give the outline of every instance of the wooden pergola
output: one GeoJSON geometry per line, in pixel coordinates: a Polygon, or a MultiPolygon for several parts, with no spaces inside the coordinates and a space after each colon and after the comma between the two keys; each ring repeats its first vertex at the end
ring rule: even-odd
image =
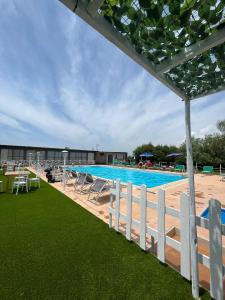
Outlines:
{"type": "Polygon", "coordinates": [[[181,98],[185,104],[186,143],[187,153],[187,167],[189,182],[190,233],[191,247],[192,281],[192,293],[195,299],[199,297],[199,290],[196,223],[194,176],[191,137],[190,104],[191,100],[225,90],[225,0],[219,0],[104,0],[59,0],[65,5],[110,41],[181,98]]]}

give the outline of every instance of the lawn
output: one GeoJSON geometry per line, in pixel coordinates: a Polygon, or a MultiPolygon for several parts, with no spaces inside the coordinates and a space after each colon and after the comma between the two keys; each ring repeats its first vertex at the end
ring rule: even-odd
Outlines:
{"type": "MultiPolygon", "coordinates": [[[[1,262],[0,273],[0,299],[131,299],[191,299],[191,285],[172,269],[159,263],[159,261],[148,253],[141,251],[139,247],[133,243],[126,241],[125,237],[109,229],[107,225],[46,183],[42,182],[41,189],[35,190],[28,193],[22,193],[17,196],[9,193],[0,193],[0,258],[1,262]]],[[[210,299],[208,293],[202,291],[202,299],[210,299]]],[[[0,175],[0,180],[6,179],[0,175]]]]}

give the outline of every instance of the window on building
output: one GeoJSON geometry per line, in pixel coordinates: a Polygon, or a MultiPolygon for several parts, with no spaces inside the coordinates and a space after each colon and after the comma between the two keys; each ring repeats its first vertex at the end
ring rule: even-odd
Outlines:
{"type": "Polygon", "coordinates": [[[94,161],[94,153],[89,152],[88,155],[88,161],[94,161]]]}
{"type": "Polygon", "coordinates": [[[72,151],[70,153],[70,160],[76,160],[76,152],[72,151]]]}
{"type": "Polygon", "coordinates": [[[9,160],[8,157],[8,153],[9,149],[1,149],[1,153],[0,151],[1,156],[1,158],[0,156],[1,161],[5,161],[9,160]]]}
{"type": "Polygon", "coordinates": [[[12,149],[8,149],[8,158],[7,159],[9,160],[13,160],[13,150],[12,149]]]}
{"type": "Polygon", "coordinates": [[[80,152],[76,152],[76,160],[81,160],[82,158],[82,153],[80,152]]]}
{"type": "Polygon", "coordinates": [[[8,160],[23,160],[24,158],[24,150],[18,149],[9,149],[8,152],[8,160]]]}
{"type": "Polygon", "coordinates": [[[39,159],[42,160],[40,161],[45,160],[45,151],[38,151],[40,152],[39,159]]]}
{"type": "Polygon", "coordinates": [[[124,159],[124,155],[120,153],[121,154],[117,154],[116,157],[117,159],[122,160],[124,159]]]}
{"type": "Polygon", "coordinates": [[[55,152],[53,151],[48,151],[47,154],[47,159],[50,160],[54,160],[55,158],[55,152]]]}
{"type": "Polygon", "coordinates": [[[87,160],[87,153],[83,152],[81,154],[81,159],[83,160],[87,160]]]}
{"type": "Polygon", "coordinates": [[[55,151],[55,160],[62,160],[63,159],[62,154],[62,152],[60,151],[55,151]]]}

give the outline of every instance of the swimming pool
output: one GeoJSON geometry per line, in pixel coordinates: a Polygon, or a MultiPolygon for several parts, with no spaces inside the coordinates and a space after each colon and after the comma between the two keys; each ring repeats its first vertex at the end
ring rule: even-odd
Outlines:
{"type": "Polygon", "coordinates": [[[166,184],[186,178],[183,175],[171,174],[159,172],[154,172],[142,170],[123,168],[114,167],[108,166],[74,166],[67,169],[74,170],[80,172],[86,172],[91,174],[94,176],[113,180],[118,179],[125,183],[131,182],[135,185],[139,186],[145,184],[149,188],[158,186],[166,184]]]}
{"type": "MultiPolygon", "coordinates": [[[[201,217],[208,219],[209,219],[209,208],[207,208],[201,213],[201,217]]],[[[224,224],[225,224],[225,209],[222,208],[221,211],[221,223],[224,224]]]]}

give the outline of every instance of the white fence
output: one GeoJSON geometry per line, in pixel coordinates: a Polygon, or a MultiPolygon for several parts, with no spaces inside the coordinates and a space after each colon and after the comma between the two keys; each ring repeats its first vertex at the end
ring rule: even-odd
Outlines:
{"type": "MultiPolygon", "coordinates": [[[[120,231],[120,222],[125,223],[126,239],[131,241],[132,237],[132,228],[139,232],[139,245],[143,250],[147,250],[146,241],[151,239],[151,244],[150,251],[154,253],[154,246],[157,242],[157,256],[160,261],[165,263],[165,246],[168,245],[180,252],[180,272],[182,276],[189,280],[191,279],[190,260],[190,240],[189,217],[189,200],[187,194],[182,193],[180,197],[180,210],[178,210],[165,206],[165,191],[161,189],[158,190],[158,202],[147,201],[147,190],[145,185],[141,187],[140,197],[133,195],[132,183],[128,183],[125,193],[119,180],[116,180],[116,187],[111,189],[111,197],[109,211],[109,228],[114,227],[115,231],[120,231]],[[165,215],[170,215],[180,220],[180,241],[174,239],[166,234],[165,225],[165,215]],[[157,210],[158,218],[157,229],[150,227],[147,223],[147,208],[153,209],[157,210]],[[139,220],[133,218],[132,213],[133,203],[140,205],[140,216],[139,220]],[[120,204],[122,197],[126,203],[126,213],[122,213],[120,209],[120,204]]],[[[209,243],[210,257],[209,257],[198,252],[198,262],[209,268],[210,274],[210,293],[213,298],[218,299],[223,299],[223,277],[225,273],[225,268],[222,262],[222,235],[225,235],[225,226],[221,224],[221,205],[219,201],[215,200],[209,200],[209,220],[196,216],[196,222],[198,226],[205,228],[209,230],[209,243]]]]}

